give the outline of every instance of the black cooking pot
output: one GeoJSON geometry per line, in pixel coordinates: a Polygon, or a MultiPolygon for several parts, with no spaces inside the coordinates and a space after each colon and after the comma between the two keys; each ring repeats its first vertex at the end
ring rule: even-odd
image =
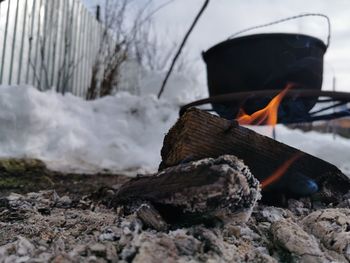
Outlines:
{"type": "MultiPolygon", "coordinates": [[[[293,83],[293,89],[297,88],[321,90],[323,75],[323,57],[328,47],[319,39],[306,35],[298,34],[276,33],[258,34],[235,38],[219,43],[202,54],[207,67],[207,76],[209,92],[210,96],[220,95],[228,93],[245,91],[264,90],[270,89],[281,90],[289,83],[293,83]]],[[[266,106],[271,98],[261,98],[257,99],[249,99],[243,102],[239,101],[223,104],[213,104],[214,110],[223,117],[231,119],[236,117],[239,108],[242,107],[246,112],[250,114],[266,106]]],[[[279,110],[279,118],[285,118],[300,116],[307,114],[316,103],[317,98],[305,101],[294,99],[283,100],[279,110]]]]}

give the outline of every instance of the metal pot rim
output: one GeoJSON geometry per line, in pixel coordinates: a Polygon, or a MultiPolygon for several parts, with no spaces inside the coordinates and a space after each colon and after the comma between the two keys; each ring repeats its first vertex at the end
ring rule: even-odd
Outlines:
{"type": "Polygon", "coordinates": [[[312,36],[303,34],[285,33],[263,33],[259,34],[255,34],[243,36],[227,40],[219,43],[210,48],[206,51],[202,51],[202,56],[205,62],[211,55],[215,55],[215,53],[223,49],[225,49],[234,45],[237,45],[242,43],[242,42],[255,40],[262,39],[279,39],[283,38],[285,39],[292,38],[294,39],[299,37],[306,38],[307,38],[313,41],[314,45],[316,45],[323,49],[325,53],[327,49],[327,48],[326,44],[320,39],[312,36]]]}

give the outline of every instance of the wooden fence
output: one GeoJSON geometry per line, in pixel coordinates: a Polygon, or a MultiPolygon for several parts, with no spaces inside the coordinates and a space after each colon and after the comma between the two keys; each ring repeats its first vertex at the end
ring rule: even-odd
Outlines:
{"type": "Polygon", "coordinates": [[[0,84],[27,84],[35,86],[40,90],[44,90],[53,88],[59,92],[71,92],[76,95],[84,97],[90,84],[92,71],[98,52],[102,35],[102,26],[90,12],[86,10],[80,0],[0,0],[0,84]]]}

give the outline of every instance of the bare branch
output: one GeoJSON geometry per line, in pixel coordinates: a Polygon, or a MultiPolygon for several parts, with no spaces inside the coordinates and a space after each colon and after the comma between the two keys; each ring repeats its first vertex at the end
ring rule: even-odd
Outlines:
{"type": "Polygon", "coordinates": [[[181,53],[182,50],[188,38],[194,27],[198,21],[200,17],[206,8],[209,2],[209,0],[205,0],[205,1],[202,7],[191,25],[184,38],[175,56],[169,69],[163,82],[160,90],[158,94],[158,98],[160,98],[163,92],[168,79],[173,69],[177,59],[181,53]]]}

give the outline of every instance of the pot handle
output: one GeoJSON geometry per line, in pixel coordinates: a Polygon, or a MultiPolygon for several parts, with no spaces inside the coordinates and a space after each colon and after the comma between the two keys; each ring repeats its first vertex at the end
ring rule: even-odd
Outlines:
{"type": "Polygon", "coordinates": [[[299,18],[310,16],[316,16],[325,18],[327,21],[328,29],[328,33],[326,46],[328,49],[329,43],[330,45],[331,31],[331,25],[330,20],[328,16],[320,13],[303,13],[305,14],[301,14],[294,16],[289,17],[271,22],[264,24],[247,28],[239,31],[230,36],[228,39],[231,39],[242,33],[244,33],[251,30],[265,27],[281,23],[286,21],[293,20],[299,18]]]}

